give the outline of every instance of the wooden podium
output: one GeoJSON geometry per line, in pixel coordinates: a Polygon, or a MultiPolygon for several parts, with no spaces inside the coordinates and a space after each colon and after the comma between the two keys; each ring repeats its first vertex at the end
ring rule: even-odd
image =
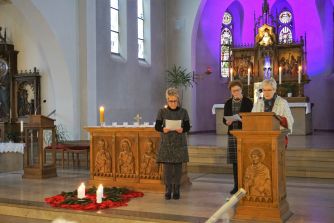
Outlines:
{"type": "Polygon", "coordinates": [[[44,160],[44,148],[50,145],[55,149],[55,129],[54,120],[44,116],[40,115],[30,115],[28,123],[25,129],[25,143],[26,143],[24,155],[24,173],[23,178],[34,178],[38,179],[42,178],[57,177],[56,169],[56,165],[55,161],[56,159],[56,155],[54,151],[53,151],[51,159],[44,160]]]}
{"type": "Polygon", "coordinates": [[[238,204],[234,218],[235,221],[252,222],[252,221],[267,222],[285,222],[292,214],[289,209],[289,205],[286,199],[287,195],[286,191],[285,160],[285,148],[284,139],[289,130],[280,130],[279,120],[275,117],[275,113],[269,112],[259,112],[255,113],[241,113],[243,125],[242,130],[235,130],[230,132],[237,137],[238,175],[238,187],[246,190],[247,194],[238,204]]]}

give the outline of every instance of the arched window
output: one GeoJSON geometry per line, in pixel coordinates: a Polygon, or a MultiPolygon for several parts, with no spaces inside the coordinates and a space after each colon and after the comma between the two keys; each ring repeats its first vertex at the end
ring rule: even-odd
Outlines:
{"type": "Polygon", "coordinates": [[[138,39],[138,58],[140,59],[144,59],[144,13],[143,0],[137,0],[137,19],[138,39]]]}
{"type": "Polygon", "coordinates": [[[289,10],[285,9],[283,9],[279,15],[279,43],[283,44],[287,44],[292,43],[293,39],[293,33],[292,35],[293,27],[293,18],[292,14],[289,10]]]}
{"type": "Polygon", "coordinates": [[[110,0],[110,22],[111,40],[111,52],[114,53],[119,53],[119,12],[119,7],[118,0],[110,0]]]}
{"type": "Polygon", "coordinates": [[[220,57],[221,63],[221,76],[224,77],[229,77],[230,63],[231,53],[231,47],[233,39],[233,20],[232,16],[229,12],[225,12],[223,18],[221,32],[221,59],[220,57]]]}

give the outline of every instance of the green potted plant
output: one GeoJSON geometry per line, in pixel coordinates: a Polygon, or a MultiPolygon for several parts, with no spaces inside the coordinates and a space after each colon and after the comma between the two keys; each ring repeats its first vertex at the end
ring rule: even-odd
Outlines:
{"type": "Polygon", "coordinates": [[[180,66],[176,66],[175,63],[172,68],[166,71],[167,75],[167,79],[168,87],[173,87],[178,88],[181,93],[181,97],[180,102],[182,105],[183,95],[183,89],[184,89],[188,87],[192,87],[193,86],[192,81],[193,83],[193,77],[191,72],[187,72],[187,69],[180,66]]]}

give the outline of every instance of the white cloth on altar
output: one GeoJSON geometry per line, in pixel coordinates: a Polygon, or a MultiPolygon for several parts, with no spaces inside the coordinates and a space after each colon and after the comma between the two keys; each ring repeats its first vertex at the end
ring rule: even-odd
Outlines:
{"type": "Polygon", "coordinates": [[[25,144],[23,143],[14,143],[11,142],[7,143],[0,143],[0,153],[12,152],[16,152],[24,154],[24,148],[25,144]]]}
{"type": "Polygon", "coordinates": [[[216,113],[216,111],[214,111],[218,108],[224,108],[224,104],[214,104],[212,108],[212,114],[215,115],[216,113]]]}

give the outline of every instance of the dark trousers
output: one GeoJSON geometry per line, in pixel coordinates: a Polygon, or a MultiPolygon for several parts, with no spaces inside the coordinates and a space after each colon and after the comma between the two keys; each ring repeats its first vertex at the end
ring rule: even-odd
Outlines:
{"type": "Polygon", "coordinates": [[[166,185],[170,185],[174,184],[176,185],[180,185],[181,181],[182,171],[182,163],[165,163],[163,164],[164,170],[164,177],[165,183],[166,185]]]}
{"type": "Polygon", "coordinates": [[[237,163],[233,163],[233,172],[234,184],[234,188],[238,189],[238,165],[237,163]]]}

